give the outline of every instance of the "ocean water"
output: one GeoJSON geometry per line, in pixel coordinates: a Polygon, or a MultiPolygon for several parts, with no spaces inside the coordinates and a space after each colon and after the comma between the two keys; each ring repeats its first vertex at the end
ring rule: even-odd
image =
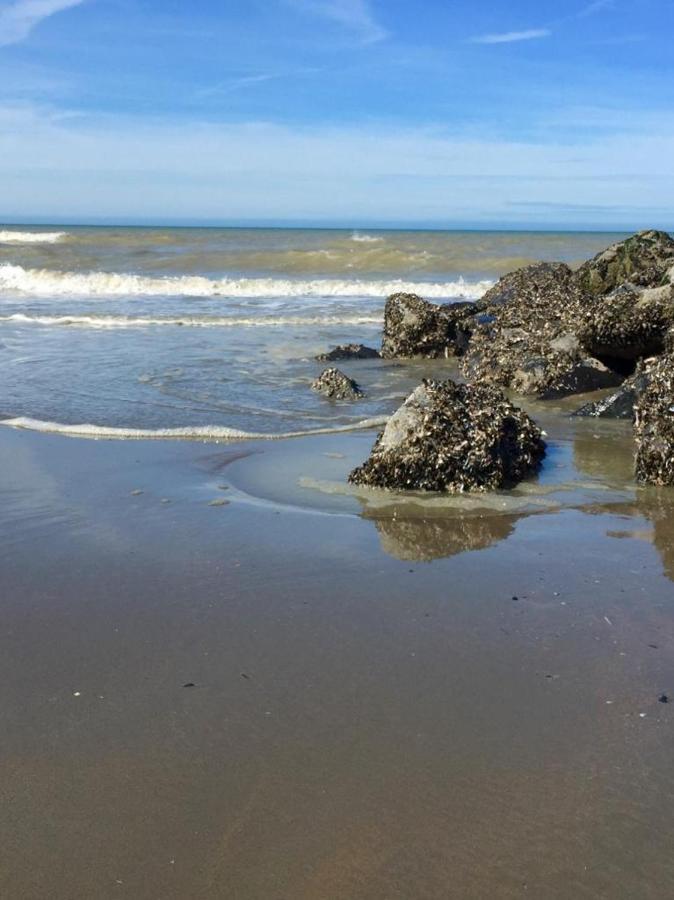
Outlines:
{"type": "Polygon", "coordinates": [[[386,296],[402,289],[442,302],[479,298],[500,275],[529,262],[561,259],[574,266],[623,236],[618,234],[526,232],[469,232],[291,229],[0,227],[0,394],[0,419],[17,425],[89,436],[238,438],[249,435],[270,437],[358,428],[382,421],[424,374],[441,375],[445,362],[347,361],[340,366],[363,385],[367,397],[357,403],[330,403],[310,391],[310,383],[324,366],[313,357],[339,343],[360,342],[379,347],[386,296]]]}

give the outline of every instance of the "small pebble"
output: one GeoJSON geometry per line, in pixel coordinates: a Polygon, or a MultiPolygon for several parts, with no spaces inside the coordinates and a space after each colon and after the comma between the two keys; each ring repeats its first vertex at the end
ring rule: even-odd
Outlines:
{"type": "Polygon", "coordinates": [[[660,703],[668,703],[669,699],[668,695],[664,693],[660,695],[658,699],[660,703]]]}

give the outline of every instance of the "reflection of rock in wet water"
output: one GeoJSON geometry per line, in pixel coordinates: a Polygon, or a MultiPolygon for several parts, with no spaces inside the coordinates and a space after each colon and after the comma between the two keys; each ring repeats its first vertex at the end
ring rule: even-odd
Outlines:
{"type": "Polygon", "coordinates": [[[519,517],[502,515],[484,516],[473,516],[425,517],[421,518],[373,518],[380,536],[382,549],[394,558],[407,561],[429,561],[453,556],[467,551],[484,549],[510,536],[519,517]]]}
{"type": "Polygon", "coordinates": [[[645,517],[650,520],[653,526],[653,542],[661,557],[665,574],[674,582],[674,488],[663,488],[643,492],[639,504],[639,512],[645,517]]]}
{"type": "Polygon", "coordinates": [[[597,506],[587,511],[595,515],[607,514],[633,518],[642,522],[635,528],[613,530],[606,532],[611,537],[626,539],[631,538],[641,540],[647,539],[652,542],[661,557],[664,574],[674,582],[674,488],[646,488],[638,492],[636,502],[630,503],[614,503],[597,506]],[[641,523],[650,523],[652,530],[645,529],[641,523]]]}
{"type": "Polygon", "coordinates": [[[626,484],[634,481],[634,443],[631,430],[627,433],[623,428],[612,433],[580,432],[574,436],[574,463],[577,470],[594,479],[615,484],[626,484]]]}

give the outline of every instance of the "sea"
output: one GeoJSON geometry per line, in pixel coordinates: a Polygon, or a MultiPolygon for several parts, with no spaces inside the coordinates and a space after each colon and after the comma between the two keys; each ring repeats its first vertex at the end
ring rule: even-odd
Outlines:
{"type": "Polygon", "coordinates": [[[532,262],[557,259],[575,266],[625,235],[609,233],[384,230],[370,229],[62,227],[0,226],[0,420],[12,426],[93,437],[234,440],[249,437],[278,438],[291,435],[356,430],[381,424],[424,374],[438,374],[443,363],[370,360],[338,364],[362,386],[366,397],[355,403],[332,403],[311,391],[311,382],[326,367],[314,358],[337,344],[356,342],[379,347],[386,297],[397,291],[413,292],[437,303],[479,299],[502,274],[532,262]]]}

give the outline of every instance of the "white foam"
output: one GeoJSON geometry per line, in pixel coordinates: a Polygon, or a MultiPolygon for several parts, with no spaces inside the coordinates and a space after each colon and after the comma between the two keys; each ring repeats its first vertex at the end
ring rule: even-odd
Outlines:
{"type": "Polygon", "coordinates": [[[438,299],[478,299],[493,285],[492,281],[467,282],[462,278],[456,281],[428,283],[397,280],[377,281],[330,279],[298,280],[269,278],[233,278],[211,279],[201,276],[150,277],[140,275],[100,272],[84,273],[29,269],[17,265],[3,264],[0,268],[0,291],[42,296],[66,295],[83,296],[136,296],[249,297],[253,298],[278,297],[323,297],[384,298],[396,292],[415,293],[427,298],[438,299]]]}
{"type": "Polygon", "coordinates": [[[78,315],[48,316],[18,313],[6,316],[0,316],[0,322],[31,325],[54,326],[65,326],[98,329],[116,329],[139,328],[159,326],[210,327],[273,327],[290,326],[297,327],[382,325],[382,316],[324,315],[325,316],[251,317],[141,317],[78,315]]]}
{"type": "Polygon", "coordinates": [[[283,433],[262,433],[248,432],[223,426],[197,426],[157,429],[143,429],[93,425],[88,423],[72,425],[23,417],[0,420],[0,425],[26,430],[93,439],[143,440],[163,440],[170,439],[212,441],[268,440],[272,441],[318,435],[348,432],[364,430],[384,425],[389,418],[384,416],[362,420],[349,425],[331,427],[283,433]]]}
{"type": "Polygon", "coordinates": [[[67,232],[23,232],[2,230],[0,233],[0,243],[57,243],[68,237],[67,232]]]}
{"type": "Polygon", "coordinates": [[[354,232],[351,237],[352,241],[360,243],[379,243],[383,241],[383,238],[371,235],[358,232],[354,232]]]}

